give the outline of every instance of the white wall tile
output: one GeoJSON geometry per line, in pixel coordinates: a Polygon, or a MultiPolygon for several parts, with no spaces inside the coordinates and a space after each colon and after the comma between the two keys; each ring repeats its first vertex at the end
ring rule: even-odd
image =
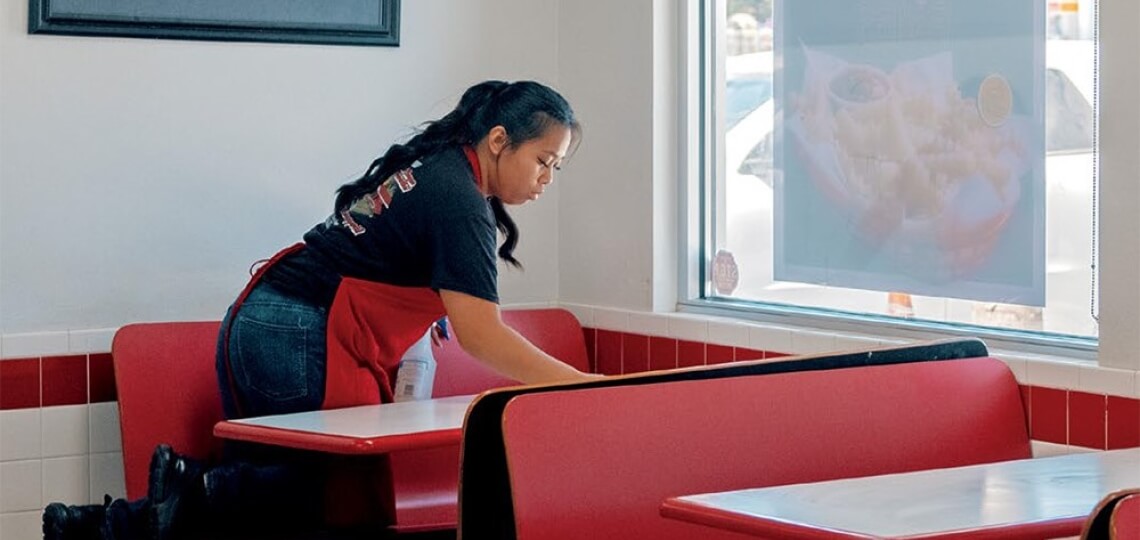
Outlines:
{"type": "Polygon", "coordinates": [[[594,317],[594,308],[590,306],[578,304],[565,304],[560,304],[561,307],[571,312],[578,319],[579,323],[582,327],[588,327],[592,328],[595,326],[594,317]]]}
{"type": "Polygon", "coordinates": [[[836,351],[836,343],[834,333],[819,332],[797,331],[792,334],[792,351],[796,354],[810,354],[827,353],[836,351]]]}
{"type": "Polygon", "coordinates": [[[42,511],[27,511],[29,512],[0,513],[0,539],[7,540],[41,540],[42,536],[42,511]]]}
{"type": "Polygon", "coordinates": [[[906,345],[910,344],[915,340],[911,340],[902,338],[878,338],[879,346],[886,347],[897,347],[906,345]]]}
{"type": "Polygon", "coordinates": [[[746,324],[727,320],[714,320],[709,322],[708,327],[708,342],[713,344],[745,348],[751,348],[750,333],[751,326],[746,324]]]}
{"type": "Polygon", "coordinates": [[[1020,384],[1027,384],[1027,361],[1026,359],[1011,355],[1002,354],[1000,355],[995,355],[995,358],[999,359],[1009,367],[1015,378],[1020,384]]]}
{"type": "Polygon", "coordinates": [[[42,467],[40,459],[23,461],[0,462],[0,513],[25,511],[42,510],[41,502],[42,486],[41,471],[42,467]]]}
{"type": "Polygon", "coordinates": [[[1093,366],[1080,366],[1078,389],[1085,392],[1126,397],[1131,397],[1136,384],[1135,380],[1137,373],[1133,371],[1105,368],[1093,366]]]}
{"type": "Polygon", "coordinates": [[[620,332],[624,332],[628,331],[629,325],[629,318],[630,312],[621,310],[602,308],[596,308],[594,314],[596,328],[620,332]]]}
{"type": "Polygon", "coordinates": [[[44,459],[42,463],[42,485],[43,493],[41,505],[45,506],[52,502],[61,502],[69,505],[84,504],[88,501],[90,476],[89,469],[89,460],[87,455],[57,458],[44,459]]]}
{"type": "Polygon", "coordinates": [[[834,337],[834,350],[839,351],[863,351],[880,348],[881,346],[880,341],[876,338],[842,334],[836,334],[834,337]]]}
{"type": "Polygon", "coordinates": [[[1046,457],[1066,454],[1071,453],[1069,445],[1058,444],[1035,440],[1031,440],[1031,445],[1032,457],[1037,458],[1046,457]]]}
{"type": "Polygon", "coordinates": [[[545,309],[555,307],[557,307],[557,303],[552,301],[541,301],[537,302],[516,302],[499,304],[503,310],[522,310],[545,309]]]}
{"type": "Polygon", "coordinates": [[[650,313],[641,313],[635,312],[629,314],[628,331],[634,333],[660,337],[669,337],[669,322],[670,316],[666,315],[650,313]]]}
{"type": "Polygon", "coordinates": [[[1032,385],[1061,389],[1072,389],[1077,387],[1079,382],[1079,365],[1077,364],[1037,360],[1027,361],[1027,382],[1032,385]]]}
{"type": "Polygon", "coordinates": [[[1082,447],[1083,446],[1069,445],[1069,453],[1090,453],[1103,451],[1103,449],[1082,447]]]}
{"type": "Polygon", "coordinates": [[[74,353],[103,353],[110,352],[113,337],[117,329],[99,329],[95,330],[73,330],[68,332],[68,340],[69,352],[74,353]]]}
{"type": "Polygon", "coordinates": [[[94,453],[90,455],[90,504],[102,503],[104,494],[109,494],[113,498],[122,498],[126,497],[125,482],[122,455],[119,451],[110,453],[94,453]]]}
{"type": "Polygon", "coordinates": [[[89,452],[89,421],[87,405],[76,405],[72,406],[64,406],[46,407],[42,409],[43,426],[42,455],[46,457],[55,457],[85,455],[89,452]]]}
{"type": "Polygon", "coordinates": [[[118,405],[116,401],[105,403],[95,403],[88,406],[90,422],[90,444],[89,448],[91,453],[120,452],[122,448],[118,405]]]}
{"type": "Polygon", "coordinates": [[[669,318],[668,322],[669,328],[669,337],[677,339],[698,342],[707,342],[709,335],[707,318],[683,316],[678,315],[669,318]]]}
{"type": "Polygon", "coordinates": [[[61,332],[51,332],[16,334],[12,334],[0,336],[3,358],[17,358],[47,356],[64,355],[69,353],[68,334],[65,330],[61,332]]]}
{"type": "Polygon", "coordinates": [[[0,461],[6,461],[36,459],[41,458],[41,409],[36,408],[0,411],[0,461]]]}
{"type": "Polygon", "coordinates": [[[789,354],[793,354],[792,335],[792,331],[787,328],[768,326],[752,326],[749,331],[750,341],[749,347],[753,349],[789,354]]]}

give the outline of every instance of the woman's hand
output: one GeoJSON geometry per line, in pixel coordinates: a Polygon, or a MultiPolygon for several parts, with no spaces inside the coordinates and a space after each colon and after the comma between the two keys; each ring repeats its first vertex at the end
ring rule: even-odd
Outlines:
{"type": "Polygon", "coordinates": [[[460,345],[464,350],[499,373],[525,384],[534,384],[596,380],[600,375],[584,373],[542,351],[502,322],[498,305],[492,302],[463,293],[440,289],[440,296],[446,310],[451,329],[460,345]]]}
{"type": "Polygon", "coordinates": [[[450,340],[450,335],[447,326],[446,318],[442,318],[433,323],[430,329],[431,333],[431,340],[433,345],[440,348],[443,344],[443,341],[450,340]]]}

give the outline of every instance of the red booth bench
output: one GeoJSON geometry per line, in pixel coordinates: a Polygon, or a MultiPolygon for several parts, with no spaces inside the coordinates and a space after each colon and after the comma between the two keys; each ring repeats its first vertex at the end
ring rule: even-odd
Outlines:
{"type": "Polygon", "coordinates": [[[1110,493],[1103,498],[1092,511],[1082,530],[1080,540],[1134,540],[1140,537],[1140,487],[1110,493]]]}
{"type": "MultiPolygon", "coordinates": [[[[149,459],[156,444],[167,443],[179,452],[201,459],[215,459],[220,456],[221,442],[212,436],[213,425],[223,419],[214,363],[219,321],[200,322],[170,322],[130,324],[120,328],[113,339],[112,350],[119,407],[127,497],[134,499],[146,495],[149,459]]],[[[385,510],[390,527],[401,532],[456,528],[459,446],[399,452],[387,455],[387,485],[378,486],[379,500],[391,502],[385,510]]],[[[580,369],[589,369],[582,329],[573,314],[561,309],[503,310],[503,320],[542,349],[580,369]]],[[[435,349],[437,368],[433,395],[437,397],[470,394],[516,383],[497,374],[462,351],[452,340],[435,349]]]]}
{"type": "Polygon", "coordinates": [[[460,530],[462,538],[497,539],[630,539],[744,538],[660,517],[659,508],[664,499],[674,496],[1031,458],[1030,442],[1018,385],[1005,363],[988,356],[982,343],[970,340],[840,355],[794,358],[774,363],[750,363],[621,377],[586,385],[496,390],[482,396],[472,407],[465,430],[460,530]]]}

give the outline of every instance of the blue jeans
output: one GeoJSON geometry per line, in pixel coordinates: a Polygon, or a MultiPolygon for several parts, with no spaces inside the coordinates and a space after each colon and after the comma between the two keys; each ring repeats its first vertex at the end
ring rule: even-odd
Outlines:
{"type": "Polygon", "coordinates": [[[236,313],[232,305],[223,320],[217,348],[216,366],[225,415],[228,419],[319,410],[324,398],[326,374],[326,341],[328,310],[284,294],[263,281],[256,284],[236,313]],[[229,363],[228,371],[224,352],[226,328],[231,322],[228,347],[229,363]],[[232,389],[229,377],[231,371],[233,376],[232,389]]]}

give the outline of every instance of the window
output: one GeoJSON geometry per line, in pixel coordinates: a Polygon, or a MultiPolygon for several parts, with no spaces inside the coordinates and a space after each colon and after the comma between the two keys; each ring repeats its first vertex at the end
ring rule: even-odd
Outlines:
{"type": "Polygon", "coordinates": [[[1016,0],[996,9],[982,0],[855,0],[841,3],[819,0],[705,0],[702,11],[702,121],[703,130],[701,273],[694,279],[697,303],[753,312],[837,319],[873,318],[888,325],[934,327],[978,333],[1015,331],[1017,340],[1061,340],[1077,347],[1093,347],[1098,332],[1094,276],[1096,160],[1095,1],[1016,0]]]}

